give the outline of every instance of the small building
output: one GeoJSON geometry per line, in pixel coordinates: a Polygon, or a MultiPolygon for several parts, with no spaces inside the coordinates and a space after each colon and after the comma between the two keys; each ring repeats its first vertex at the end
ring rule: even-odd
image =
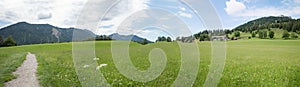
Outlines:
{"type": "Polygon", "coordinates": [[[213,41],[227,41],[229,39],[225,36],[212,36],[211,39],[213,41]]]}

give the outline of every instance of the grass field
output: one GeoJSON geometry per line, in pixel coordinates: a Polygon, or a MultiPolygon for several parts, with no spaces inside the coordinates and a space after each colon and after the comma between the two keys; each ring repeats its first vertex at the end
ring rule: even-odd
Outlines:
{"type": "MultiPolygon", "coordinates": [[[[263,86],[276,87],[288,86],[292,87],[295,86],[300,86],[300,40],[242,40],[238,41],[227,41],[227,54],[226,63],[221,81],[218,85],[222,87],[226,86],[230,87],[234,86],[249,87],[263,86]]],[[[2,87],[4,82],[16,78],[11,73],[21,64],[25,57],[26,52],[31,52],[36,55],[39,63],[38,70],[38,78],[42,86],[49,87],[49,86],[56,87],[60,87],[81,86],[74,68],[72,56],[72,43],[61,43],[59,44],[53,44],[31,45],[15,47],[0,48],[0,78],[1,85],[2,87]]],[[[176,78],[180,68],[180,50],[176,42],[168,43],[164,42],[146,45],[142,45],[135,43],[131,43],[130,52],[131,60],[136,67],[141,70],[145,70],[150,67],[150,63],[148,60],[148,55],[151,49],[156,48],[160,48],[164,50],[168,58],[167,64],[165,69],[160,76],[152,81],[143,83],[144,82],[138,82],[128,79],[119,72],[114,64],[111,53],[111,42],[107,41],[103,41],[99,42],[96,42],[96,53],[98,58],[100,58],[97,63],[102,64],[104,63],[108,65],[100,69],[109,83],[113,86],[170,86],[176,78]]],[[[198,75],[196,80],[193,86],[201,86],[204,84],[211,60],[211,46],[210,42],[199,42],[200,58],[200,63],[198,75]]]]}

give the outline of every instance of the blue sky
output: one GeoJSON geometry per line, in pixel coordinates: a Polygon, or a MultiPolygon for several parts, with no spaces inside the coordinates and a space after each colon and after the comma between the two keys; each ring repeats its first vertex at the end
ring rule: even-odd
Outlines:
{"type": "MultiPolygon", "coordinates": [[[[198,32],[206,29],[203,20],[199,19],[192,9],[188,5],[180,3],[179,0],[121,0],[118,4],[111,9],[104,18],[102,22],[97,25],[96,29],[90,29],[97,34],[104,34],[108,35],[116,32],[126,34],[135,34],[153,41],[155,40],[157,36],[172,36],[172,38],[179,36],[183,36],[198,32]],[[188,30],[190,31],[183,31],[188,30]]],[[[77,27],[76,24],[82,8],[94,5],[86,5],[88,0],[41,0],[43,1],[35,0],[0,0],[0,7],[2,11],[0,13],[0,27],[4,27],[17,22],[24,21],[37,24],[43,24],[47,23],[55,26],[67,28],[68,27],[77,27]]],[[[224,29],[231,29],[246,22],[260,17],[269,16],[276,16],[283,15],[290,16],[294,18],[300,18],[300,0],[209,0],[214,7],[222,23],[224,29]]],[[[95,10],[91,11],[91,13],[101,9],[101,6],[95,6],[95,10]]],[[[94,27],[85,26],[79,28],[89,29],[94,27]]],[[[113,0],[104,0],[100,3],[107,3],[113,0]]],[[[199,0],[191,0],[197,4],[199,0]]],[[[86,19],[87,21],[96,19],[86,19]]]]}

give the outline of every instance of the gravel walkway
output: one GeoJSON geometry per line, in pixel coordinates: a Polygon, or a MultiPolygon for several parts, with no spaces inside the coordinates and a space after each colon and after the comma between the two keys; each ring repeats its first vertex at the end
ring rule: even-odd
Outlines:
{"type": "Polygon", "coordinates": [[[17,78],[10,81],[6,83],[5,82],[5,87],[40,87],[39,83],[36,76],[36,72],[38,64],[36,58],[34,54],[28,53],[26,57],[26,59],[20,67],[18,67],[18,69],[14,72],[12,73],[18,76],[17,77],[17,78]]]}

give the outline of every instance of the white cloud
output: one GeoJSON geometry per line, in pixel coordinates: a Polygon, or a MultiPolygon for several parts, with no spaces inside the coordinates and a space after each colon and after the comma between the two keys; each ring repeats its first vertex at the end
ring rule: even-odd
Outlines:
{"type": "Polygon", "coordinates": [[[186,11],[186,8],[184,7],[179,7],[180,10],[185,11],[186,11]]]}
{"type": "Polygon", "coordinates": [[[242,2],[238,2],[235,0],[229,0],[231,1],[226,1],[226,6],[225,11],[230,15],[234,15],[245,9],[246,9],[246,7],[242,2]]]}
{"type": "MultiPolygon", "coordinates": [[[[0,0],[0,9],[1,7],[0,16],[0,21],[7,21],[13,23],[21,21],[26,21],[32,23],[36,23],[40,24],[48,23],[60,27],[76,27],[84,29],[91,29],[94,33],[99,34],[110,34],[116,32],[120,25],[129,17],[139,11],[138,17],[133,17],[136,21],[142,20],[147,17],[149,19],[142,21],[146,23],[145,21],[153,19],[150,17],[157,17],[156,21],[157,20],[161,20],[165,22],[160,23],[156,23],[157,25],[165,23],[169,27],[161,26],[163,28],[171,29],[175,29],[179,28],[184,30],[186,28],[182,25],[177,24],[175,27],[173,22],[168,21],[175,18],[174,13],[172,16],[162,15],[152,13],[149,18],[149,14],[141,12],[142,10],[150,8],[148,5],[150,2],[150,0],[119,0],[120,2],[116,4],[114,8],[110,9],[100,24],[94,23],[99,25],[97,26],[91,27],[88,25],[84,26],[80,26],[76,25],[78,20],[81,15],[88,15],[88,16],[84,17],[84,21],[88,22],[92,21],[93,22],[97,21],[98,23],[101,19],[90,17],[89,18],[89,14],[96,14],[100,12],[106,11],[107,10],[102,8],[106,6],[99,6],[98,3],[109,3],[114,1],[112,0],[106,0],[109,2],[97,1],[95,0],[96,3],[86,6],[87,7],[95,8],[95,10],[90,11],[86,14],[84,13],[80,13],[85,6],[88,0],[0,0]],[[99,27],[103,25],[105,27],[99,27]],[[98,29],[92,29],[96,27],[98,29]]],[[[123,29],[129,33],[136,33],[140,35],[145,34],[149,36],[154,35],[152,36],[158,35],[152,30],[141,30],[130,26],[136,26],[135,22],[131,22],[123,24],[122,26],[129,26],[132,28],[123,29]]],[[[176,15],[183,17],[192,18],[193,16],[188,12],[186,8],[180,7],[178,12],[175,11],[176,15]]],[[[186,31],[172,30],[173,31],[184,32],[186,31]]],[[[175,20],[179,23],[182,20],[175,20]]],[[[137,25],[140,27],[143,25],[137,25]]],[[[174,9],[178,9],[177,7],[174,9]]],[[[183,33],[186,34],[188,33],[183,33]]]]}
{"type": "MultiPolygon", "coordinates": [[[[106,19],[110,19],[111,20],[106,20],[102,21],[101,25],[98,26],[100,26],[115,25],[110,28],[106,29],[101,29],[96,32],[98,34],[110,34],[116,32],[116,31],[121,23],[128,17],[133,14],[139,11],[146,9],[150,8],[149,7],[147,4],[149,3],[149,0],[121,0],[115,7],[111,9],[105,17],[106,19]]],[[[146,14],[142,14],[145,16],[146,16],[146,14]]],[[[142,16],[141,14],[140,17],[142,16]]]]}
{"type": "Polygon", "coordinates": [[[300,0],[294,0],[295,3],[300,3],[300,0]]]}
{"type": "Polygon", "coordinates": [[[242,2],[246,3],[250,3],[253,2],[251,3],[256,2],[259,0],[243,0],[242,2]]]}
{"type": "Polygon", "coordinates": [[[62,27],[74,27],[76,21],[76,17],[79,13],[81,8],[83,7],[86,0],[36,0],[1,0],[0,6],[1,10],[0,15],[0,20],[5,21],[7,21],[13,23],[21,21],[26,21],[32,23],[47,23],[62,27]]]}
{"type": "MultiPolygon", "coordinates": [[[[84,9],[86,2],[89,0],[0,0],[0,9],[1,7],[0,16],[0,20],[9,22],[14,23],[22,21],[24,21],[32,23],[42,24],[47,23],[60,27],[77,27],[76,22],[78,21],[78,17],[82,14],[81,11],[83,7],[84,9]]],[[[110,27],[112,28],[104,29],[90,29],[93,31],[98,34],[108,34],[113,33],[122,22],[124,20],[129,16],[134,13],[141,10],[149,8],[147,4],[148,4],[150,0],[121,0],[118,4],[107,13],[100,26],[107,26],[114,25],[110,27]]],[[[93,8],[96,10],[89,11],[89,14],[97,14],[97,12],[104,12],[99,10],[107,10],[102,8],[105,6],[100,6],[97,4],[102,3],[109,3],[114,1],[108,0],[107,2],[101,1],[96,1],[94,2],[98,2],[88,6],[93,8]]],[[[87,22],[91,21],[92,20],[100,21],[101,20],[97,19],[86,17],[87,22]]],[[[95,28],[93,27],[84,27],[78,26],[81,28],[87,29],[91,28],[95,28]]]]}
{"type": "Polygon", "coordinates": [[[255,8],[247,10],[246,10],[242,13],[235,15],[238,16],[258,16],[256,17],[265,16],[275,16],[284,15],[288,15],[288,16],[296,14],[300,14],[300,10],[299,7],[297,7],[290,9],[279,8],[273,7],[267,7],[263,8],[255,8]]]}
{"type": "Polygon", "coordinates": [[[179,10],[177,13],[178,15],[184,17],[188,18],[192,18],[193,17],[192,14],[188,13],[190,11],[186,11],[188,10],[184,7],[180,6],[179,8],[178,6],[179,10]]]}
{"type": "Polygon", "coordinates": [[[48,19],[52,17],[52,15],[49,11],[48,13],[42,13],[38,14],[38,19],[48,19]]]}
{"type": "MultiPolygon", "coordinates": [[[[287,6],[270,6],[258,7],[254,6],[250,7],[251,6],[246,6],[244,3],[236,1],[237,0],[231,0],[226,2],[226,6],[225,10],[228,15],[239,17],[255,17],[270,16],[274,16],[285,15],[289,16],[296,15],[300,14],[300,7],[298,6],[292,6],[290,2],[288,0],[284,0],[280,2],[285,5],[287,6]]],[[[293,2],[299,1],[300,1],[300,0],[296,0],[293,2]]],[[[247,0],[245,1],[249,1],[249,2],[251,1],[247,0]]]]}
{"type": "Polygon", "coordinates": [[[181,16],[189,18],[192,18],[192,14],[187,13],[180,11],[177,13],[181,16]]]}

